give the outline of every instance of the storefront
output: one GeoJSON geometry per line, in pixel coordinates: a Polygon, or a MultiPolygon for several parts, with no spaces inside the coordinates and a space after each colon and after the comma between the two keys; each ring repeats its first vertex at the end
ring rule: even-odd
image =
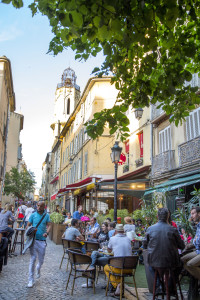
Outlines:
{"type": "Polygon", "coordinates": [[[165,194],[168,208],[173,212],[178,208],[181,208],[182,204],[186,202],[191,199],[192,195],[191,194],[192,191],[194,191],[194,188],[199,189],[200,187],[200,173],[192,175],[191,173],[185,173],[185,174],[173,176],[171,179],[165,182],[154,187],[150,188],[146,190],[144,196],[147,197],[152,196],[155,192],[157,193],[161,193],[165,194]],[[189,176],[184,176],[184,175],[188,175],[189,176]]]}

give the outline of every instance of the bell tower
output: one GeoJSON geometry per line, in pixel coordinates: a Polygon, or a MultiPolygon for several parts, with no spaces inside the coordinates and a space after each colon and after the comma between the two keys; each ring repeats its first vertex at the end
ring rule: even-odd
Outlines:
{"type": "Polygon", "coordinates": [[[62,75],[61,79],[61,83],[58,84],[56,90],[55,94],[54,107],[54,117],[52,125],[51,123],[51,128],[53,129],[54,133],[54,138],[58,136],[59,136],[60,133],[65,124],[74,110],[75,107],[80,98],[80,88],[76,83],[76,78],[77,78],[74,70],[69,67],[69,68],[65,69],[62,75]]]}

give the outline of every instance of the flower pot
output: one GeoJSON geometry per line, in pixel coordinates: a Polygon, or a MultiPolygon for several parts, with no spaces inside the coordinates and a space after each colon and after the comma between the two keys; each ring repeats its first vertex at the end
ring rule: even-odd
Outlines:
{"type": "Polygon", "coordinates": [[[62,236],[65,231],[66,227],[66,225],[64,224],[55,224],[54,222],[53,229],[53,242],[57,245],[61,245],[62,243],[62,236]]]}

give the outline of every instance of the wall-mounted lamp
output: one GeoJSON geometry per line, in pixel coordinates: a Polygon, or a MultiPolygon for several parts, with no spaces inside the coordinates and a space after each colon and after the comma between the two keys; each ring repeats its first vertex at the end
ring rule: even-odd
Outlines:
{"type": "Polygon", "coordinates": [[[141,108],[136,108],[134,112],[135,112],[135,116],[137,120],[138,118],[138,120],[142,118],[143,113],[143,109],[141,108]]]}

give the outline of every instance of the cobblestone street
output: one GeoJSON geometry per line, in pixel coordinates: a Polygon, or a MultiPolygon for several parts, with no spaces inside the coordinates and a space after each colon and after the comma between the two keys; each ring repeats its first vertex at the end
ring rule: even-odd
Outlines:
{"type": "MultiPolygon", "coordinates": [[[[38,300],[48,299],[46,300],[57,299],[62,300],[67,299],[72,300],[76,299],[85,300],[91,299],[92,300],[113,300],[113,297],[105,297],[105,289],[101,288],[106,284],[104,276],[100,275],[100,278],[96,287],[96,295],[93,294],[93,289],[89,289],[81,288],[81,284],[87,281],[83,278],[77,279],[75,285],[74,295],[71,297],[71,290],[72,280],[67,291],[65,288],[68,276],[68,272],[66,272],[66,260],[63,261],[62,269],[60,271],[59,266],[63,252],[62,246],[53,244],[54,243],[48,239],[45,260],[41,272],[41,278],[37,280],[33,288],[27,288],[28,278],[29,257],[30,259],[29,251],[23,256],[19,255],[19,248],[16,249],[17,257],[8,258],[8,265],[3,267],[2,273],[0,273],[0,300],[38,300]]],[[[148,299],[152,299],[152,295],[148,293],[147,289],[138,289],[139,293],[139,300],[148,299]]],[[[127,299],[137,299],[133,295],[126,292],[127,299]]],[[[134,288],[129,288],[129,289],[135,294],[134,288]]]]}

